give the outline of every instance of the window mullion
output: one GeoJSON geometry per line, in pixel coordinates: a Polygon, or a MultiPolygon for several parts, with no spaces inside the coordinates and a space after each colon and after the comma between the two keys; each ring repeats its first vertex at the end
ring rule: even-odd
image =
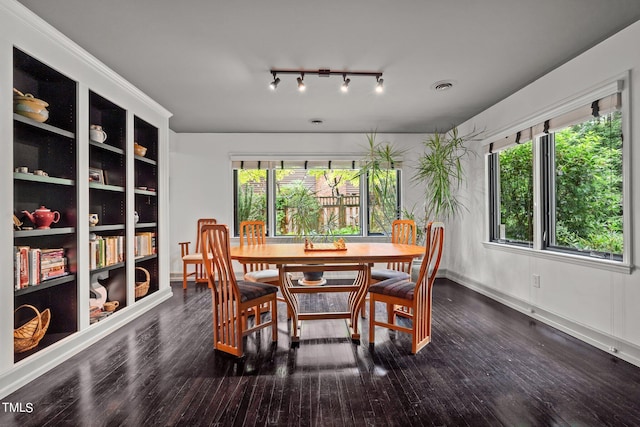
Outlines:
{"type": "Polygon", "coordinates": [[[368,180],[369,174],[365,173],[360,175],[360,214],[361,232],[363,236],[369,236],[369,216],[368,211],[369,203],[369,187],[368,180]]]}
{"type": "Polygon", "coordinates": [[[546,227],[544,218],[546,217],[545,210],[546,202],[544,201],[546,192],[544,188],[546,180],[545,174],[547,158],[540,138],[536,138],[533,142],[533,215],[533,248],[539,250],[543,248],[544,242],[544,235],[546,227]]]}
{"type": "Polygon", "coordinates": [[[490,190],[489,188],[490,200],[489,202],[490,228],[489,232],[490,236],[490,240],[494,241],[502,238],[499,233],[500,219],[500,185],[499,162],[499,156],[496,154],[490,154],[488,159],[489,165],[489,182],[490,190]]]}
{"type": "Polygon", "coordinates": [[[276,229],[277,225],[276,216],[276,210],[275,206],[276,202],[275,181],[276,177],[275,169],[268,169],[267,172],[267,216],[268,224],[269,236],[276,236],[276,229]]]}

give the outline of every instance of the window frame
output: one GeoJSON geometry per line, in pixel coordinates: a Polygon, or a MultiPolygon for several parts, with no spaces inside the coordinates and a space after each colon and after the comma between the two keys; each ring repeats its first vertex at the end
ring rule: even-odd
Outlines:
{"type": "MultiPolygon", "coordinates": [[[[361,175],[361,180],[360,189],[364,185],[366,194],[365,201],[364,199],[365,204],[362,203],[362,194],[361,197],[361,219],[364,229],[364,225],[366,222],[366,229],[363,230],[362,236],[367,237],[384,236],[384,233],[371,233],[371,212],[369,208],[370,204],[370,195],[371,197],[369,174],[361,175]]],[[[397,191],[396,204],[396,219],[400,219],[402,214],[402,185],[401,187],[402,179],[402,168],[394,168],[390,170],[396,171],[396,183],[395,183],[397,191]]]]}
{"type": "MultiPolygon", "coordinates": [[[[276,219],[276,170],[280,167],[271,165],[260,169],[266,170],[266,201],[267,205],[266,212],[267,219],[266,224],[268,238],[279,239],[292,239],[291,235],[275,235],[276,219]]],[[[369,183],[368,174],[364,174],[360,176],[359,191],[360,195],[359,220],[361,225],[359,234],[348,235],[345,237],[356,238],[372,238],[385,236],[383,233],[370,233],[369,191],[369,183]]],[[[234,228],[233,232],[235,237],[239,237],[239,225],[237,201],[238,189],[238,172],[240,168],[232,166],[233,186],[233,214],[234,228]]],[[[402,196],[402,167],[398,166],[391,169],[396,171],[396,178],[397,194],[396,209],[398,217],[401,216],[402,196]]]]}
{"type": "MultiPolygon", "coordinates": [[[[488,178],[489,182],[488,186],[489,202],[489,240],[493,242],[512,245],[528,248],[533,246],[535,241],[535,229],[532,242],[506,238],[502,238],[501,234],[502,215],[500,191],[498,191],[501,185],[500,170],[500,160],[499,153],[490,153],[488,161],[488,178]]],[[[534,182],[533,195],[533,204],[535,207],[535,174],[534,172],[536,159],[535,152],[536,148],[535,141],[531,141],[532,145],[532,173],[534,182]]],[[[532,221],[535,221],[536,213],[534,208],[532,221]]]]}
{"type": "MultiPolygon", "coordinates": [[[[240,222],[238,216],[238,192],[239,188],[238,177],[238,171],[242,169],[232,168],[233,194],[232,201],[233,199],[233,220],[234,228],[233,232],[235,237],[239,237],[240,222]]],[[[271,174],[269,169],[263,169],[266,173],[266,189],[265,187],[266,195],[266,202],[267,206],[266,213],[266,221],[265,221],[267,236],[270,231],[271,217],[271,212],[269,208],[270,193],[271,193],[269,185],[270,177],[271,174]]]]}
{"type": "Polygon", "coordinates": [[[489,148],[485,161],[485,184],[487,191],[485,214],[485,239],[482,245],[486,248],[498,250],[591,267],[628,274],[633,271],[632,254],[631,175],[631,124],[629,82],[630,71],[626,72],[596,87],[583,92],[571,100],[561,102],[514,125],[510,125],[504,129],[488,136],[483,143],[489,148]],[[542,122],[551,117],[555,117],[585,105],[595,99],[599,99],[618,92],[621,98],[622,128],[623,141],[622,154],[623,253],[618,257],[592,251],[573,250],[569,248],[557,247],[547,244],[554,224],[554,199],[548,196],[548,187],[553,184],[554,175],[550,170],[552,164],[544,158],[550,154],[549,148],[544,146],[550,144],[550,137],[542,135],[533,139],[534,150],[533,157],[534,197],[534,237],[533,248],[495,239],[499,218],[495,213],[496,205],[494,185],[496,185],[496,157],[491,154],[493,141],[497,141],[522,129],[542,122]]]}

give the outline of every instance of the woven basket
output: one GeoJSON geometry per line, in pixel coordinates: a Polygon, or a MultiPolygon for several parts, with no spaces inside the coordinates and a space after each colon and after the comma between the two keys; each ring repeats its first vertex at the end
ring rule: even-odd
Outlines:
{"type": "Polygon", "coordinates": [[[140,298],[146,295],[148,292],[150,284],[150,275],[149,271],[144,268],[140,267],[136,267],[136,270],[142,271],[145,275],[146,279],[140,283],[136,281],[135,292],[135,298],[140,298]]]}
{"type": "Polygon", "coordinates": [[[32,349],[36,347],[44,336],[49,326],[51,317],[50,309],[47,309],[41,312],[35,307],[31,305],[22,305],[14,311],[14,315],[19,310],[23,308],[28,308],[32,310],[36,313],[36,316],[18,328],[14,330],[14,353],[21,353],[32,349]]]}

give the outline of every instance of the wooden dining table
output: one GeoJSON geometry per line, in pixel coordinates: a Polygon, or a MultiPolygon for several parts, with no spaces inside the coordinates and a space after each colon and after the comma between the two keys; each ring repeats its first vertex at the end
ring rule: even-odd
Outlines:
{"type": "Polygon", "coordinates": [[[265,263],[274,265],[279,269],[281,290],[294,326],[291,330],[291,341],[293,346],[299,342],[299,330],[304,320],[338,319],[348,319],[351,337],[355,341],[359,341],[358,323],[360,308],[366,297],[370,280],[371,268],[374,263],[401,262],[410,262],[415,258],[425,254],[424,246],[389,243],[361,242],[357,243],[348,242],[345,249],[332,248],[331,244],[316,245],[314,249],[306,249],[303,243],[291,243],[235,246],[231,248],[231,258],[241,263],[265,263]],[[327,312],[301,313],[297,294],[318,292],[349,292],[348,299],[349,312],[327,312]],[[310,271],[353,271],[357,273],[353,283],[349,285],[305,285],[294,279],[292,273],[310,271]]]}

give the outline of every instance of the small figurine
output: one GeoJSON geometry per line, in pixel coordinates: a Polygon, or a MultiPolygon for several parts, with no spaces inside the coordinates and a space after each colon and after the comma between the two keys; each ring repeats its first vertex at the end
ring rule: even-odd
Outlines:
{"type": "Polygon", "coordinates": [[[22,224],[23,226],[23,222],[22,222],[17,218],[15,214],[13,215],[13,219],[14,231],[22,230],[21,229],[22,224]]]}

